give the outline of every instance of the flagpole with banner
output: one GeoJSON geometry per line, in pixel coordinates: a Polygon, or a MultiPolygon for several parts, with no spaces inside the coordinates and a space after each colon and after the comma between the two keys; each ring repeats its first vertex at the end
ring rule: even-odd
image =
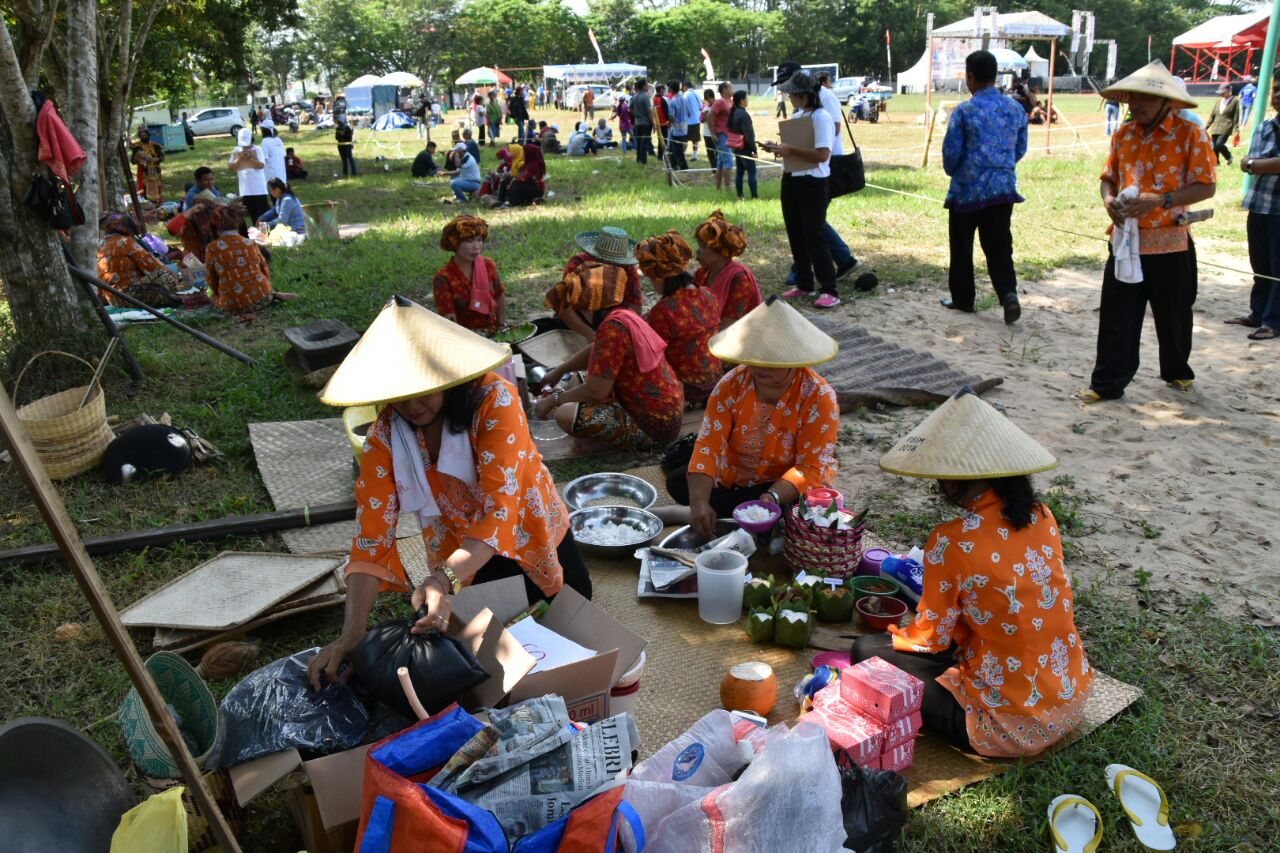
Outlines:
{"type": "Polygon", "coordinates": [[[604,63],[601,50],[596,37],[592,29],[589,28],[588,33],[590,41],[597,54],[598,61],[602,66],[604,63]]]}
{"type": "Polygon", "coordinates": [[[885,37],[886,45],[886,60],[887,82],[891,87],[893,84],[893,79],[891,55],[891,33],[889,29],[886,29],[885,37]]]}

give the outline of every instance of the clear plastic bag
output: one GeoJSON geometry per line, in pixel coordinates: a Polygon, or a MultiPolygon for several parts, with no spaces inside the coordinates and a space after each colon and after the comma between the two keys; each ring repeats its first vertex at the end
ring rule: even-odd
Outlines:
{"type": "Polygon", "coordinates": [[[207,766],[216,769],[234,766],[264,755],[290,748],[298,748],[306,758],[352,748],[361,743],[369,723],[369,712],[346,684],[328,682],[320,693],[312,691],[307,674],[307,664],[320,648],[312,648],[275,661],[253,672],[234,687],[222,702],[221,712],[225,722],[222,736],[216,744],[207,766]]]}

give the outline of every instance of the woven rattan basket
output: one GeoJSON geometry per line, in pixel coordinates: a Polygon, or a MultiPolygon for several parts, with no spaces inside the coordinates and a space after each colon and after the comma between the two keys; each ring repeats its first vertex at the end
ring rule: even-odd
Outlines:
{"type": "Polygon", "coordinates": [[[862,542],[866,526],[861,524],[849,530],[830,529],[801,518],[801,506],[799,502],[784,512],[784,559],[795,573],[803,571],[813,575],[844,578],[855,574],[862,554],[862,542]]]}
{"type": "MultiPolygon", "coordinates": [[[[59,481],[97,466],[114,435],[106,420],[105,397],[100,383],[94,381],[92,386],[80,386],[43,397],[20,407],[17,414],[51,479],[59,481]]],[[[46,351],[33,356],[20,373],[14,387],[14,398],[18,398],[19,388],[26,372],[37,359],[47,355],[57,355],[80,362],[93,372],[93,366],[79,357],[60,351],[46,351]]]]}

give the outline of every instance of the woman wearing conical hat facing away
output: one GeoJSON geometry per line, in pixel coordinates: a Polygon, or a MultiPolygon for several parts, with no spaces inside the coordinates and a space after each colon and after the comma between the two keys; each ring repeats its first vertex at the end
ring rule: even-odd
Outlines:
{"type": "Polygon", "coordinates": [[[936,479],[943,497],[962,511],[959,517],[934,529],[925,548],[923,591],[914,623],[858,638],[853,645],[854,662],[877,656],[924,681],[922,714],[924,728],[965,750],[993,757],[1036,756],[1079,726],[1094,678],[1074,618],[1074,595],[1064,567],[1060,532],[1052,512],[1036,495],[1030,475],[1057,467],[1057,459],[997,411],[966,388],[938,408],[879,461],[883,471],[904,476],[936,479]]]}
{"type": "Polygon", "coordinates": [[[545,374],[543,385],[554,388],[567,373],[586,370],[586,380],[573,387],[554,391],[538,399],[533,412],[540,419],[554,418],[561,428],[570,435],[599,441],[619,449],[642,450],[656,449],[676,440],[681,429],[684,407],[683,385],[665,356],[667,342],[636,312],[622,303],[629,288],[625,271],[615,265],[583,266],[573,275],[570,297],[575,303],[593,305],[590,323],[595,335],[594,340],[573,357],[545,374]]]}
{"type": "Polygon", "coordinates": [[[707,402],[706,413],[686,470],[671,471],[666,484],[670,496],[683,506],[669,509],[662,517],[670,523],[690,523],[704,537],[711,538],[718,518],[727,517],[741,503],[755,499],[788,506],[808,489],[832,485],[837,471],[836,449],[840,412],[834,390],[812,367],[836,357],[837,343],[782,300],[772,297],[710,340],[709,352],[723,362],[737,365],[722,377],[707,402]]]}
{"type": "Polygon", "coordinates": [[[718,331],[720,307],[716,298],[708,289],[697,286],[686,269],[693,255],[692,248],[678,232],[669,231],[665,234],[641,241],[635,251],[641,273],[651,281],[660,298],[644,318],[667,344],[665,356],[683,385],[686,402],[700,403],[705,401],[723,373],[723,366],[708,350],[709,339],[718,331]]]}
{"type": "Polygon", "coordinates": [[[530,600],[552,598],[567,584],[589,599],[592,584],[568,527],[568,513],[531,437],[515,387],[493,372],[512,356],[509,347],[488,340],[400,296],[393,297],[320,393],[321,401],[333,406],[380,405],[380,413],[368,430],[356,484],[357,509],[355,533],[346,570],[347,600],[342,634],[309,662],[312,685],[339,678],[339,669],[364,636],[377,592],[411,590],[396,544],[397,523],[402,514],[417,514],[432,573],[413,592],[413,603],[428,610],[413,631],[444,630],[451,610],[449,596],[465,585],[523,575],[530,600]]]}
{"type": "Polygon", "coordinates": [[[738,260],[747,247],[747,236],[744,228],[728,223],[721,211],[716,209],[695,231],[699,268],[694,274],[694,280],[700,286],[706,287],[716,296],[720,309],[719,329],[723,329],[740,319],[762,302],[762,294],[752,270],[738,260]]]}
{"type": "Polygon", "coordinates": [[[598,231],[582,232],[576,235],[575,241],[583,250],[570,258],[563,270],[561,280],[548,291],[545,298],[545,305],[555,312],[555,322],[551,324],[539,323],[539,332],[550,328],[566,328],[577,333],[588,340],[593,340],[596,333],[592,320],[595,313],[600,307],[582,301],[589,293],[578,286],[583,276],[592,276],[592,271],[600,268],[620,270],[625,277],[625,290],[621,304],[639,314],[643,308],[642,290],[634,250],[636,243],[629,239],[624,229],[607,226],[598,231]]]}

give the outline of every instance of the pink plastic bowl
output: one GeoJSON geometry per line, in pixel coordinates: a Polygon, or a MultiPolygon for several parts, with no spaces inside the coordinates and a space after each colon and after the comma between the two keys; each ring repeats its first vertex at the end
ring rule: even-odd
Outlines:
{"type": "Polygon", "coordinates": [[[771,530],[781,518],[781,510],[776,504],[755,500],[743,503],[733,510],[733,519],[745,530],[754,534],[760,534],[771,530]],[[746,520],[740,513],[744,509],[757,506],[768,509],[773,515],[769,520],[756,522],[746,520]]]}

